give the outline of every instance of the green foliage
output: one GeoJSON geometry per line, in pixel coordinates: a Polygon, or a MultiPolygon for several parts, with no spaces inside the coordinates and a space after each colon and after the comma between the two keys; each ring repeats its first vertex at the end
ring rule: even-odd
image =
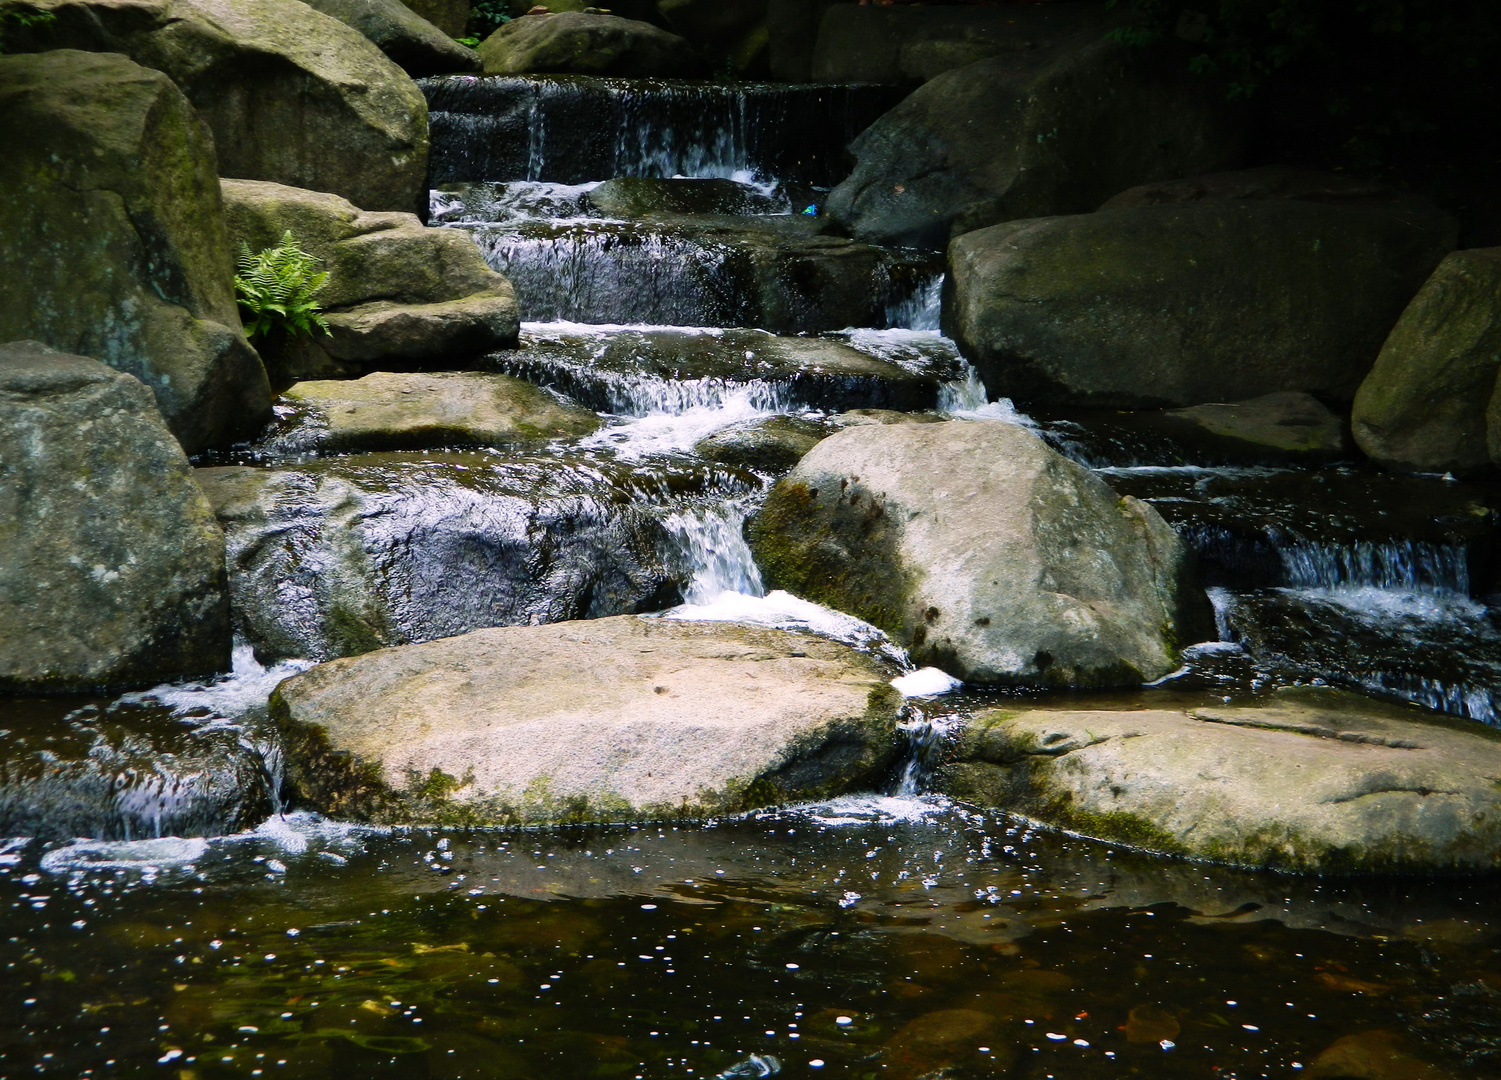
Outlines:
{"type": "Polygon", "coordinates": [[[497,29],[502,24],[511,20],[509,0],[477,0],[472,6],[466,29],[469,35],[459,39],[461,43],[475,47],[497,29]]]}
{"type": "Polygon", "coordinates": [[[277,245],[255,254],[242,242],[238,262],[239,270],[234,279],[238,300],[248,318],[245,322],[247,336],[253,338],[283,331],[289,335],[306,334],[311,336],[314,327],[321,328],[326,335],[332,333],[315,297],[327,282],[327,272],[314,271],[318,260],[302,250],[288,229],[277,245]]]}
{"type": "Polygon", "coordinates": [[[7,25],[15,26],[23,28],[47,25],[54,21],[55,17],[51,12],[22,11],[11,5],[0,5],[0,55],[6,51],[4,38],[7,25]]]}

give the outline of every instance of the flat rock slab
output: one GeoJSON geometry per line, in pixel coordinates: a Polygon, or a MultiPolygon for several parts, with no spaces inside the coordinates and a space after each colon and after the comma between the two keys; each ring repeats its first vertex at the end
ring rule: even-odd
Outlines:
{"type": "Polygon", "coordinates": [[[1205,404],[1167,412],[1166,417],[1194,425],[1210,435],[1242,442],[1291,455],[1336,456],[1346,448],[1341,417],[1312,395],[1293,391],[1280,391],[1242,402],[1205,404]]]}
{"type": "Polygon", "coordinates": [[[878,408],[918,410],[935,406],[941,381],[959,374],[952,360],[932,360],[922,370],[893,363],[833,339],[777,336],[754,330],[691,331],[671,330],[627,330],[593,334],[580,327],[578,332],[548,330],[525,334],[518,351],[492,353],[488,361],[504,372],[551,387],[593,409],[629,415],[660,407],[705,403],[728,389],[757,382],[764,385],[768,405],[831,409],[878,408]]]}
{"type": "Polygon", "coordinates": [[[279,685],[270,707],[289,737],[288,777],[302,800],[337,816],[391,822],[461,822],[498,825],[699,818],[847,791],[875,782],[897,753],[900,697],[888,682],[894,673],[871,657],[826,639],[754,626],[628,617],[489,630],[322,664],[279,685]]]}
{"type": "Polygon", "coordinates": [[[422,449],[449,446],[534,446],[590,434],[600,426],[599,418],[591,412],[562,404],[549,393],[529,383],[500,374],[463,372],[441,373],[400,373],[376,372],[357,380],[330,380],[296,383],[282,397],[290,412],[272,439],[273,444],[303,451],[389,450],[422,449]]]}
{"type": "Polygon", "coordinates": [[[1288,690],[1258,704],[1124,710],[998,710],[979,716],[961,738],[954,760],[942,769],[939,787],[954,797],[1034,818],[1040,822],[1132,847],[1238,865],[1311,873],[1480,871],[1501,865],[1501,731],[1339,692],[1288,690]]]}

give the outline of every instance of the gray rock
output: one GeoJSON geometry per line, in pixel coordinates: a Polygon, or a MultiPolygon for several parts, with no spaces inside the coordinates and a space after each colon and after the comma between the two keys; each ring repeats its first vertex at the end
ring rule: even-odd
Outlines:
{"type": "Polygon", "coordinates": [[[917,412],[904,412],[890,409],[860,408],[846,411],[829,418],[829,423],[840,429],[847,427],[913,423],[924,424],[946,422],[946,417],[935,413],[917,412]]]}
{"type": "Polygon", "coordinates": [[[144,66],[161,70],[181,88],[213,133],[221,175],[277,182],[341,195],[366,210],[421,211],[426,201],[428,133],[426,100],[410,78],[357,30],[296,0],[17,0],[14,11],[53,14],[50,24],[6,28],[8,51],[38,51],[60,48],[123,53],[144,66]]]}
{"type": "Polygon", "coordinates": [[[1352,426],[1356,442],[1367,455],[1384,466],[1411,471],[1469,473],[1488,469],[1501,454],[1488,452],[1486,408],[1501,368],[1501,247],[1453,252],[1447,256],[1417,293],[1389,335],[1355,398],[1352,426]]]}
{"type": "Polygon", "coordinates": [[[766,583],[857,616],[879,626],[910,651],[915,664],[938,666],[967,682],[1067,686],[1127,685],[1157,678],[1178,667],[1178,649],[1209,634],[1208,601],[1193,584],[1187,550],[1155,510],[1134,499],[1117,497],[1095,474],[1056,453],[1027,429],[1006,422],[958,422],[851,427],[821,442],[776,486],[746,531],[766,583]]]}
{"type": "Polygon", "coordinates": [[[1290,455],[1335,456],[1345,450],[1344,425],[1341,417],[1311,394],[1285,390],[1242,402],[1206,404],[1165,412],[1165,418],[1188,423],[1210,435],[1245,443],[1290,455]]]}
{"type": "Polygon", "coordinates": [[[428,229],[412,214],[364,212],[339,196],[263,182],[225,179],[222,183],[231,238],[255,251],[275,245],[289,229],[305,251],[319,259],[330,277],[319,296],[333,335],[295,341],[291,350],[271,345],[266,351],[278,383],[327,374],[349,375],[381,365],[470,361],[480,354],[515,344],[520,320],[515,294],[508,280],[490,269],[466,230],[428,229]]]}
{"type": "Polygon", "coordinates": [[[224,538],[180,448],[165,426],[148,390],[137,379],[89,359],[54,352],[33,341],[0,346],[0,692],[56,692],[146,684],[217,672],[229,666],[230,631],[224,569],[224,538]]]}
{"type": "Polygon", "coordinates": [[[268,449],[327,452],[399,450],[463,446],[531,447],[593,433],[601,423],[594,413],[561,404],[554,396],[528,383],[500,374],[462,372],[425,374],[375,372],[360,379],[299,382],[287,390],[282,399],[287,413],[268,442],[268,449]]]}
{"type": "Polygon", "coordinates": [[[771,473],[787,472],[810,450],[831,432],[827,426],[816,421],[790,416],[774,416],[734,424],[715,432],[696,443],[693,448],[695,453],[710,460],[771,473]]]}
{"type": "Polygon", "coordinates": [[[380,821],[503,824],[581,823],[700,818],[848,791],[874,782],[895,756],[900,701],[882,664],[846,646],[810,636],[735,624],[682,622],[629,617],[486,631],[324,664],[280,684],[271,706],[289,734],[289,781],[305,802],[338,816],[380,821]]]}
{"type": "Polygon", "coordinates": [[[1243,400],[1276,391],[1305,391],[1349,398],[1373,364],[1382,341],[1416,290],[1453,244],[1453,221],[1441,213],[1262,200],[1202,202],[1012,222],[961,236],[950,246],[943,324],[978,370],[990,393],[1030,404],[1064,403],[1116,409],[1243,400]]]}
{"type": "Polygon", "coordinates": [[[464,46],[399,0],[302,0],[316,10],[335,18],[363,34],[387,56],[413,77],[481,70],[482,63],[477,52],[464,46]]]}
{"type": "Polygon", "coordinates": [[[1012,4],[983,7],[953,6],[887,6],[839,4],[827,7],[819,24],[811,64],[811,78],[820,82],[924,82],[950,70],[984,59],[1046,49],[1082,32],[1098,32],[1122,21],[1120,15],[1095,2],[1053,2],[1022,7],[1012,4]]]}
{"type": "Polygon", "coordinates": [[[855,238],[867,242],[941,248],[952,237],[1004,221],[1093,210],[1106,198],[1134,184],[1203,171],[1231,162],[1240,151],[1240,124],[1208,84],[1186,73],[1181,58],[1128,50],[1094,33],[1049,48],[995,57],[950,70],[923,85],[854,140],[855,169],[827,198],[826,212],[855,238]]]}
{"type": "Polygon", "coordinates": [[[270,393],[262,363],[245,339],[236,310],[212,137],[168,78],[119,56],[63,51],[0,57],[0,275],[0,340],[33,339],[95,356],[149,386],[170,428],[189,453],[251,436],[269,415],[270,393]]]}
{"type": "Polygon", "coordinates": [[[1308,873],[1473,871],[1494,869],[1501,860],[1501,733],[1470,722],[1445,720],[1415,708],[1385,705],[1342,692],[1286,690],[1257,704],[1088,710],[1016,709],[981,714],[962,735],[952,763],[942,768],[938,786],[956,798],[999,808],[1092,837],[1145,849],[1240,865],[1308,873]]]}
{"type": "Polygon", "coordinates": [[[568,12],[556,14],[529,15],[506,22],[479,46],[486,74],[559,73],[657,78],[694,77],[705,73],[704,61],[686,40],[649,23],[608,15],[568,12]]]}
{"type": "Polygon", "coordinates": [[[422,18],[453,39],[465,36],[472,7],[470,0],[411,0],[405,5],[422,18]]]}
{"type": "MultiPolygon", "coordinates": [[[[201,469],[196,473],[226,532],[235,627],[263,657],[331,658],[497,626],[548,622],[660,609],[674,603],[687,579],[678,548],[664,527],[632,498],[629,470],[575,466],[555,456],[501,458],[480,452],[427,452],[360,455],[271,468],[229,467],[201,469]]],[[[661,482],[691,490],[703,477],[672,475],[661,482]]]]}

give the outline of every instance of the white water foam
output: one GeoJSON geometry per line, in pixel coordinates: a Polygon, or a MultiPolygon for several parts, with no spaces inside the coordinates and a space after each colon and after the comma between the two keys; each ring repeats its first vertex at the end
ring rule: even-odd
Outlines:
{"type": "Polygon", "coordinates": [[[210,680],[164,685],[124,695],[118,700],[128,704],[158,704],[170,707],[176,716],[217,717],[231,721],[242,717],[252,708],[264,705],[271,693],[281,681],[308,669],[314,662],[300,659],[286,660],[267,667],[259,663],[250,645],[238,644],[233,648],[231,673],[210,680]]]}
{"type": "Polygon", "coordinates": [[[159,838],[128,841],[78,840],[47,852],[40,858],[40,869],[50,873],[65,873],[82,870],[131,869],[150,874],[161,870],[188,866],[200,860],[209,851],[209,840],[202,838],[163,837],[159,838]]]}
{"type": "Polygon", "coordinates": [[[725,592],[705,603],[685,604],[662,613],[659,617],[687,621],[741,622],[781,629],[811,632],[863,650],[875,652],[905,668],[912,667],[905,650],[891,642],[884,632],[860,619],[794,596],[782,590],[775,590],[762,597],[735,592],[725,592]]]}
{"type": "Polygon", "coordinates": [[[925,667],[892,680],[891,685],[905,697],[928,697],[942,695],[958,689],[964,685],[962,681],[935,667],[925,667]]]}

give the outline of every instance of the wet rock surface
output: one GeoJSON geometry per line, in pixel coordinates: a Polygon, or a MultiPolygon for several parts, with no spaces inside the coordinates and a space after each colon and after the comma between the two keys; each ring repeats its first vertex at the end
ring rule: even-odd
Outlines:
{"type": "Polygon", "coordinates": [[[579,623],[491,630],[325,664],[278,686],[271,708],[290,733],[289,779],[302,798],[324,809],[368,819],[506,824],[699,818],[846,790],[878,777],[894,756],[900,697],[888,684],[892,671],[848,647],[819,638],[741,625],[623,617],[579,623]]]}
{"type": "Polygon", "coordinates": [[[1311,394],[1287,391],[1269,394],[1246,401],[1222,404],[1206,404],[1167,412],[1164,417],[1188,423],[1210,435],[1292,455],[1333,458],[1346,450],[1343,419],[1311,394]]]}
{"type": "Polygon", "coordinates": [[[1119,711],[1003,710],[975,718],[939,783],[957,797],[1018,812],[1051,825],[1127,845],[1221,862],[1315,873],[1491,870],[1501,856],[1501,798],[1494,779],[1501,770],[1501,736],[1481,726],[1436,721],[1418,709],[1379,705],[1354,695],[1287,690],[1257,705],[1119,711]]]}
{"type": "Polygon", "coordinates": [[[852,427],[820,443],[775,487],[748,527],[748,537],[767,584],[865,618],[894,636],[919,664],[931,664],[971,683],[1104,687],[1153,680],[1178,666],[1177,649],[1208,634],[1208,607],[1192,578],[1186,549],[1157,513],[1135,499],[1122,499],[1090,472],[1049,449],[1036,435],[1017,425],[992,421],[852,427]]]}
{"type": "Polygon", "coordinates": [[[639,504],[672,489],[712,487],[715,474],[685,470],[638,474],[591,458],[504,456],[453,451],[362,455],[269,468],[226,466],[198,470],[197,474],[226,532],[236,627],[262,656],[324,659],[499,626],[601,617],[670,606],[687,580],[679,549],[660,521],[639,504]]]}
{"type": "Polygon", "coordinates": [[[180,448],[158,413],[149,390],[134,378],[86,358],[57,353],[33,342],[0,345],[0,693],[48,693],[142,684],[212,673],[229,667],[229,614],[225,589],[224,538],[180,448]]]}
{"type": "Polygon", "coordinates": [[[1489,450],[1487,410],[1501,365],[1501,248],[1456,251],[1447,256],[1415,296],[1392,331],[1355,398],[1352,426],[1357,443],[1370,458],[1388,467],[1412,471],[1470,473],[1491,469],[1494,454],[1489,450]]]}
{"type": "Polygon", "coordinates": [[[516,351],[495,353],[486,361],[503,371],[553,388],[592,408],[632,416],[653,405],[710,403],[740,389],[764,405],[843,409],[867,407],[920,410],[936,403],[940,380],[956,373],[951,359],[930,361],[925,370],[886,360],[834,339],[777,336],[758,331],[645,329],[603,334],[566,326],[534,328],[516,351]]]}
{"type": "Polygon", "coordinates": [[[317,258],[329,277],[317,300],[324,307],[331,334],[273,342],[269,349],[275,378],[283,385],[301,378],[355,374],[383,364],[427,365],[468,361],[488,350],[514,344],[518,326],[517,301],[510,282],[491,270],[465,232],[425,228],[413,214],[364,212],[340,196],[264,182],[228,180],[222,182],[231,237],[256,252],[276,245],[289,230],[305,252],[317,258]]]}
{"type": "Polygon", "coordinates": [[[262,446],[270,454],[428,449],[454,446],[533,447],[590,434],[601,424],[595,414],[561,403],[556,397],[530,384],[499,374],[464,372],[440,373],[398,373],[376,372],[357,380],[333,380],[297,383],[284,394],[277,424],[262,446]]]}
{"type": "Polygon", "coordinates": [[[829,427],[819,422],[790,416],[777,416],[771,418],[747,421],[725,427],[694,444],[694,453],[709,460],[769,472],[784,472],[790,469],[822,439],[832,433],[829,427]]]}
{"type": "Polygon", "coordinates": [[[261,362],[244,337],[234,299],[229,241],[223,225],[214,141],[193,108],[167,77],[120,56],[61,50],[0,58],[0,140],[7,149],[0,163],[0,340],[36,339],[70,351],[85,353],[138,378],[149,387],[174,434],[190,453],[250,436],[269,416],[270,394],[261,362]]]}
{"type": "Polygon", "coordinates": [[[337,194],[370,211],[418,211],[422,205],[429,146],[425,100],[406,74],[360,32],[296,0],[29,0],[17,10],[51,14],[55,20],[12,30],[6,37],[9,52],[68,48],[124,54],[144,66],[160,70],[181,88],[213,133],[221,175],[276,182],[337,194]]]}
{"type": "Polygon", "coordinates": [[[1129,408],[1235,401],[1290,389],[1351,398],[1407,303],[1453,244],[1452,220],[1434,211],[1416,221],[1410,214],[1303,202],[1246,200],[1125,209],[1013,222],[964,235],[950,247],[943,326],[977,368],[991,393],[1030,403],[1129,408]]]}
{"type": "Polygon", "coordinates": [[[487,75],[512,75],[530,73],[564,73],[641,78],[689,78],[706,74],[704,60],[685,39],[649,23],[604,14],[566,13],[529,15],[505,23],[478,47],[487,75]]]}
{"type": "Polygon", "coordinates": [[[933,78],[879,119],[850,145],[856,167],[829,196],[828,213],[861,241],[942,248],[951,238],[1007,220],[1092,211],[1109,196],[1135,184],[1202,171],[1230,162],[1239,152],[1239,122],[1201,85],[1180,74],[1182,61],[1133,53],[1107,39],[1102,30],[1056,46],[976,61],[933,78]]]}

